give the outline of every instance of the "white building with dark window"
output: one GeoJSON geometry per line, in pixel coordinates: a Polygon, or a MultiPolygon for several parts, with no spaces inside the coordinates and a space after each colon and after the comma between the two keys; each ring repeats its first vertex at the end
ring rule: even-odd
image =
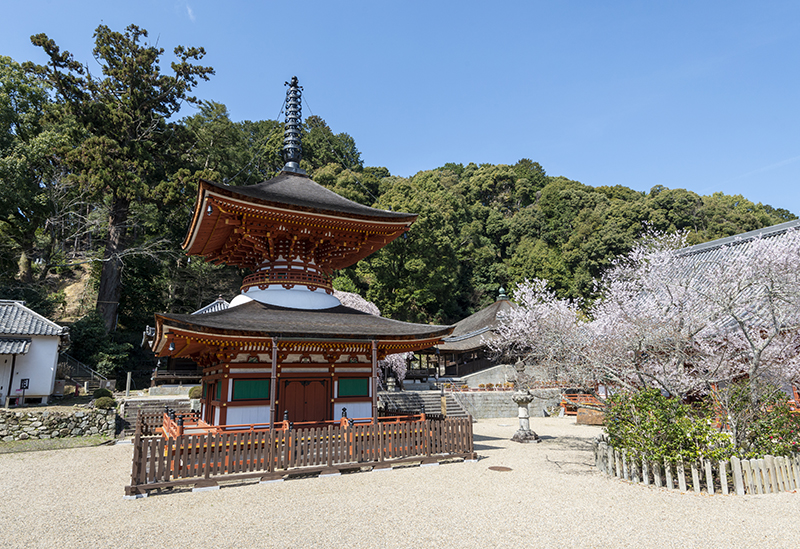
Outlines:
{"type": "Polygon", "coordinates": [[[6,407],[17,402],[24,395],[26,400],[37,400],[46,403],[54,388],[59,350],[69,342],[68,328],[60,326],[28,308],[20,301],[0,300],[0,403],[6,407]]]}

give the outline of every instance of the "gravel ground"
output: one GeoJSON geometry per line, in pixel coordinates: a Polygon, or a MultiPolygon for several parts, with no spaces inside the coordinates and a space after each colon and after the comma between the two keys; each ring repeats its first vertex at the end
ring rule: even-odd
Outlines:
{"type": "Polygon", "coordinates": [[[187,546],[224,547],[525,547],[562,548],[799,547],[800,493],[753,496],[728,496],[685,493],[636,485],[606,477],[593,469],[590,441],[600,428],[575,425],[573,418],[531,418],[532,427],[544,440],[539,444],[515,444],[508,440],[516,429],[514,419],[483,420],[475,424],[476,449],[481,459],[475,463],[450,463],[435,467],[411,467],[385,472],[347,474],[339,477],[300,479],[270,484],[242,483],[207,492],[174,491],[136,500],[123,500],[123,486],[128,483],[132,446],[124,445],[0,455],[0,483],[5,493],[0,505],[0,547],[170,547],[187,546]],[[493,465],[512,468],[504,473],[488,469],[493,465]]]}

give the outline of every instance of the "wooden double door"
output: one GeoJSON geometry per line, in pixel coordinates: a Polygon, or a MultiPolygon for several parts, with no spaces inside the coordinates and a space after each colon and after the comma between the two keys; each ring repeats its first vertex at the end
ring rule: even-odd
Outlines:
{"type": "Polygon", "coordinates": [[[290,422],[309,422],[330,420],[332,415],[330,379],[282,379],[280,385],[279,408],[276,412],[276,420],[281,421],[284,416],[284,412],[288,410],[288,417],[290,422]]]}

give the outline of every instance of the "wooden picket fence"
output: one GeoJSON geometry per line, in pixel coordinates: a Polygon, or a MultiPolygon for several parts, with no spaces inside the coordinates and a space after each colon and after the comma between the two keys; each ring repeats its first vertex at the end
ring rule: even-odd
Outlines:
{"type": "Polygon", "coordinates": [[[342,425],[331,424],[317,428],[234,431],[184,435],[173,437],[143,434],[150,426],[140,421],[133,439],[133,459],[130,485],[125,487],[126,496],[144,496],[151,490],[191,484],[196,488],[217,486],[217,482],[259,477],[263,481],[278,480],[290,474],[336,474],[344,470],[364,467],[387,468],[397,464],[411,462],[431,463],[450,458],[475,459],[471,418],[448,418],[441,421],[423,421],[342,425]]]}
{"type": "Polygon", "coordinates": [[[800,454],[789,457],[776,457],[767,455],[762,458],[746,460],[733,457],[729,460],[714,461],[706,459],[696,463],[683,463],[655,462],[643,459],[634,453],[614,448],[604,441],[597,441],[595,445],[595,466],[601,471],[609,475],[637,483],[687,491],[728,494],[764,494],[795,491],[800,487],[800,454]]]}

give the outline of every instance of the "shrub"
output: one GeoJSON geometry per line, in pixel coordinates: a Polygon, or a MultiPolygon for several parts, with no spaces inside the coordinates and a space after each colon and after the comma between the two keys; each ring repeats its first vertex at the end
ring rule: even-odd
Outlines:
{"type": "Polygon", "coordinates": [[[94,399],[98,399],[102,397],[113,397],[113,393],[109,390],[105,388],[97,388],[93,393],[93,397],[94,399]]]}
{"type": "Polygon", "coordinates": [[[201,398],[202,394],[202,387],[200,386],[193,386],[189,391],[188,395],[190,399],[197,399],[201,398]]]}
{"type": "Polygon", "coordinates": [[[107,396],[99,397],[95,402],[95,408],[102,409],[106,410],[115,408],[117,404],[115,400],[111,397],[107,396]]]}
{"type": "Polygon", "coordinates": [[[692,408],[676,399],[663,396],[659,390],[650,388],[637,392],[616,394],[609,398],[606,414],[606,428],[611,446],[636,451],[650,460],[675,462],[682,461],[695,461],[701,458],[724,459],[733,454],[734,448],[730,436],[715,430],[706,412],[692,408]]]}
{"type": "Polygon", "coordinates": [[[774,401],[759,414],[751,424],[747,436],[749,447],[743,457],[760,457],[764,455],[783,456],[788,456],[800,451],[800,414],[792,413],[786,401],[774,401]]]}

